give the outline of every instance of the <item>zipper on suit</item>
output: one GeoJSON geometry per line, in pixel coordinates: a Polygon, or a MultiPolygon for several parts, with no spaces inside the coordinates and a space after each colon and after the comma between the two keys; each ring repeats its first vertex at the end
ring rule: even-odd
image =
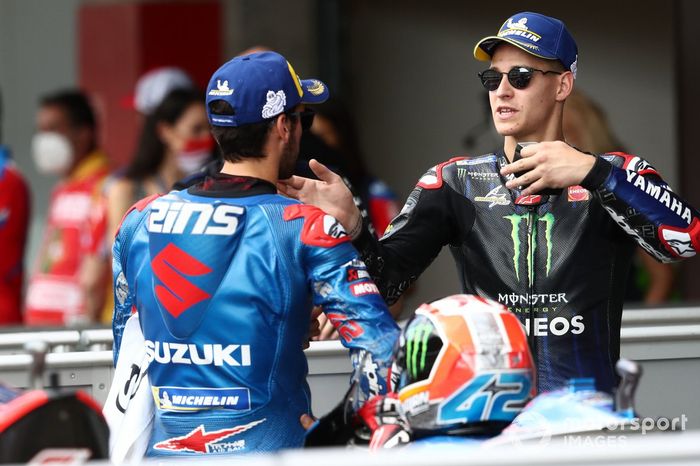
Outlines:
{"type": "Polygon", "coordinates": [[[538,355],[537,338],[535,334],[536,325],[533,304],[535,274],[536,266],[535,262],[536,254],[537,227],[536,222],[537,222],[536,213],[537,206],[528,206],[527,229],[528,241],[527,255],[528,296],[528,310],[530,321],[530,330],[529,334],[531,347],[535,365],[539,370],[538,363],[539,359],[538,355]]]}

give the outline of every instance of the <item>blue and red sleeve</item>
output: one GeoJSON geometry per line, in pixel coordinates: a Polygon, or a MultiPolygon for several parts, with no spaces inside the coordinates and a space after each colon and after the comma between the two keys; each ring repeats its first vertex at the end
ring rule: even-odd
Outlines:
{"type": "Polygon", "coordinates": [[[342,343],[351,350],[351,356],[365,399],[387,391],[387,378],[395,342],[398,337],[399,330],[379,292],[378,288],[372,281],[365,265],[352,245],[342,226],[336,219],[317,208],[305,205],[290,205],[285,210],[285,220],[303,218],[304,222],[300,238],[306,249],[307,274],[312,285],[314,304],[321,307],[338,332],[342,343]]]}
{"type": "Polygon", "coordinates": [[[582,186],[594,192],[603,206],[624,231],[633,238],[647,252],[661,262],[671,262],[694,256],[700,249],[700,218],[697,210],[673,191],[654,168],[642,158],[628,154],[617,152],[598,157],[592,170],[582,182],[582,186]]]}

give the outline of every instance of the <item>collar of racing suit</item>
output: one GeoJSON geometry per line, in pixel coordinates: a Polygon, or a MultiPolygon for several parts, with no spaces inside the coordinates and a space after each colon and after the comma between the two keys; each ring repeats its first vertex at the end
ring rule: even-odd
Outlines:
{"type": "Polygon", "coordinates": [[[189,194],[208,197],[229,197],[233,198],[267,194],[277,194],[276,186],[268,181],[257,178],[245,176],[240,176],[221,173],[206,177],[204,181],[195,185],[188,189],[189,194]]]}

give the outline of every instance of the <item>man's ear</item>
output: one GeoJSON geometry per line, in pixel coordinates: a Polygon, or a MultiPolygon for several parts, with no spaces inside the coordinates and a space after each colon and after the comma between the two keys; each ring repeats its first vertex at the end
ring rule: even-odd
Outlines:
{"type": "Polygon", "coordinates": [[[277,131],[278,135],[283,142],[288,142],[291,137],[291,122],[286,114],[282,113],[277,118],[274,125],[275,131],[277,131]]]}
{"type": "Polygon", "coordinates": [[[559,76],[559,82],[555,98],[559,102],[564,102],[571,93],[573,89],[574,79],[573,73],[569,71],[566,71],[559,76]]]}

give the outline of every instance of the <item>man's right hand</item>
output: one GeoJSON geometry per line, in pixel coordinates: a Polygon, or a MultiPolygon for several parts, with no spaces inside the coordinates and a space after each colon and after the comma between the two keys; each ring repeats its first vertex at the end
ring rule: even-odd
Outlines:
{"type": "Polygon", "coordinates": [[[309,163],[310,168],[320,180],[314,180],[307,178],[295,176],[285,180],[280,180],[277,185],[278,190],[283,194],[298,200],[304,203],[316,206],[337,219],[348,233],[357,230],[358,222],[362,221],[360,213],[354,202],[350,189],[346,186],[341,177],[313,158],[309,163]]]}

